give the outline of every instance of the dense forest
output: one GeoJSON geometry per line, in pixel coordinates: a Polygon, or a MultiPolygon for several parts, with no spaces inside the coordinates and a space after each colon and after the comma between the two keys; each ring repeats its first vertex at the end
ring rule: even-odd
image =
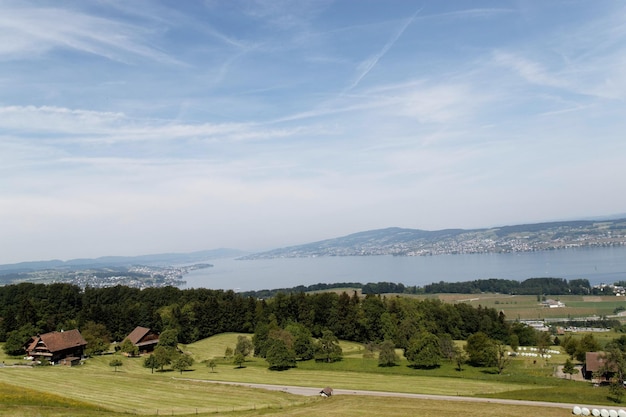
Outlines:
{"type": "Polygon", "coordinates": [[[34,332],[46,332],[56,330],[100,326],[110,337],[112,341],[120,341],[138,325],[161,331],[176,329],[180,343],[189,343],[223,332],[252,332],[269,325],[284,328],[293,324],[303,325],[316,338],[329,331],[341,339],[362,342],[393,341],[396,346],[405,348],[412,337],[420,332],[427,332],[437,335],[448,335],[454,339],[465,339],[477,332],[481,332],[496,340],[507,341],[514,333],[522,344],[533,344],[534,332],[525,326],[507,323],[503,314],[494,309],[472,306],[468,304],[446,304],[437,300],[417,300],[405,297],[368,294],[364,297],[349,293],[324,292],[309,294],[302,292],[280,293],[267,300],[244,296],[230,291],[203,289],[178,289],[174,287],[138,289],[121,286],[106,288],[82,288],[69,284],[45,284],[22,283],[0,287],[0,342],[19,335],[28,337],[34,332]]]}

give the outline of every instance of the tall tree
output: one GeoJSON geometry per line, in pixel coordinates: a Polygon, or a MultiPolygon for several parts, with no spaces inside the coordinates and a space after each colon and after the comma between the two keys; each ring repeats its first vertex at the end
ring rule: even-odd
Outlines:
{"type": "Polygon", "coordinates": [[[151,373],[154,373],[154,369],[159,367],[160,365],[158,359],[152,354],[151,354],[145,358],[143,362],[143,366],[151,369],[151,373]]]}
{"type": "Polygon", "coordinates": [[[425,331],[419,333],[417,336],[411,339],[409,346],[405,351],[405,356],[412,366],[416,368],[433,368],[439,366],[442,358],[440,347],[439,340],[434,334],[425,331]]]}
{"type": "Polygon", "coordinates": [[[163,372],[164,367],[171,364],[175,351],[171,348],[163,346],[157,346],[155,349],[153,354],[156,360],[158,365],[163,372]]]}
{"type": "Polygon", "coordinates": [[[563,373],[568,374],[569,374],[569,379],[571,379],[573,374],[576,374],[580,371],[576,368],[575,368],[573,363],[570,358],[567,358],[564,364],[562,369],[563,373]]]}
{"type": "Polygon", "coordinates": [[[249,356],[253,351],[254,347],[252,343],[249,338],[245,336],[239,335],[237,338],[237,342],[236,346],[234,350],[235,355],[239,354],[243,356],[245,362],[245,357],[249,356]]]}
{"type": "Polygon", "coordinates": [[[510,364],[510,359],[509,352],[506,345],[498,341],[494,341],[494,347],[496,356],[495,357],[495,364],[499,375],[503,373],[504,369],[510,364]]]}
{"type": "Polygon", "coordinates": [[[342,359],[342,349],[337,338],[330,330],[324,330],[321,338],[317,342],[315,346],[315,361],[328,362],[328,363],[338,361],[342,359]]]}
{"type": "Polygon", "coordinates": [[[269,368],[275,370],[283,370],[297,366],[296,365],[296,359],[295,354],[292,349],[289,348],[283,339],[277,338],[273,338],[269,343],[266,354],[266,360],[269,364],[269,368]]]}
{"type": "Polygon", "coordinates": [[[13,356],[22,355],[25,353],[24,347],[31,337],[35,336],[38,332],[37,328],[30,324],[25,324],[17,330],[12,331],[8,333],[8,337],[3,346],[3,349],[7,355],[13,356]]]}
{"type": "Polygon", "coordinates": [[[378,365],[384,367],[388,367],[397,365],[399,361],[399,357],[396,353],[394,343],[390,340],[385,340],[380,346],[378,365]]]}
{"type": "Polygon", "coordinates": [[[454,346],[454,354],[453,358],[455,365],[456,363],[456,368],[459,372],[463,370],[463,365],[467,362],[468,358],[466,352],[462,349],[458,347],[454,346]]]}
{"type": "Polygon", "coordinates": [[[486,367],[495,365],[497,354],[494,342],[483,332],[478,332],[468,337],[465,349],[468,355],[469,362],[474,365],[486,367]]]}
{"type": "Polygon", "coordinates": [[[585,361],[587,351],[588,352],[596,352],[600,350],[600,346],[595,338],[592,333],[587,333],[579,340],[577,348],[575,353],[575,357],[578,361],[583,362],[585,361]]]}

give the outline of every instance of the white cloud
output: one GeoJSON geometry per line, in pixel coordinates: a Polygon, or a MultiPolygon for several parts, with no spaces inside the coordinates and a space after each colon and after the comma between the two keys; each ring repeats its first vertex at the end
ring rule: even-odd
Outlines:
{"type": "Polygon", "coordinates": [[[0,15],[0,37],[5,40],[0,44],[0,59],[21,59],[35,57],[55,49],[68,49],[96,55],[115,61],[130,62],[140,58],[171,64],[180,62],[163,52],[150,46],[147,40],[156,30],[129,24],[68,9],[54,8],[23,7],[19,4],[5,7],[0,15]]]}

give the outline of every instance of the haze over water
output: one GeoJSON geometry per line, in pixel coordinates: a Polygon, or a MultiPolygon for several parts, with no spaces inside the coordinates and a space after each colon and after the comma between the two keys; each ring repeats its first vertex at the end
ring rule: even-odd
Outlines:
{"type": "Polygon", "coordinates": [[[188,288],[232,289],[238,291],[283,288],[320,283],[359,282],[363,283],[385,281],[421,286],[440,281],[457,282],[493,278],[521,280],[536,277],[553,277],[570,279],[585,278],[593,285],[626,280],[626,247],[570,249],[552,251],[493,254],[443,255],[419,257],[374,256],[352,257],[283,258],[242,261],[233,259],[219,259],[208,261],[215,267],[193,271],[184,277],[188,288]]]}

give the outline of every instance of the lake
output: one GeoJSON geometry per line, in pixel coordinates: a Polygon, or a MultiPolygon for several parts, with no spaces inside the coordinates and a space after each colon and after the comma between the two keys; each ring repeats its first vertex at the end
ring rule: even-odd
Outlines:
{"type": "Polygon", "coordinates": [[[283,288],[320,283],[357,282],[363,283],[385,281],[421,286],[440,281],[455,282],[492,278],[522,280],[533,277],[586,278],[593,285],[618,281],[626,281],[626,246],[619,247],[567,249],[550,251],[494,254],[443,255],[412,257],[377,256],[364,256],[266,259],[256,260],[214,259],[206,262],[213,264],[212,268],[196,270],[184,276],[187,283],[184,288],[232,289],[238,291],[283,288]]]}

